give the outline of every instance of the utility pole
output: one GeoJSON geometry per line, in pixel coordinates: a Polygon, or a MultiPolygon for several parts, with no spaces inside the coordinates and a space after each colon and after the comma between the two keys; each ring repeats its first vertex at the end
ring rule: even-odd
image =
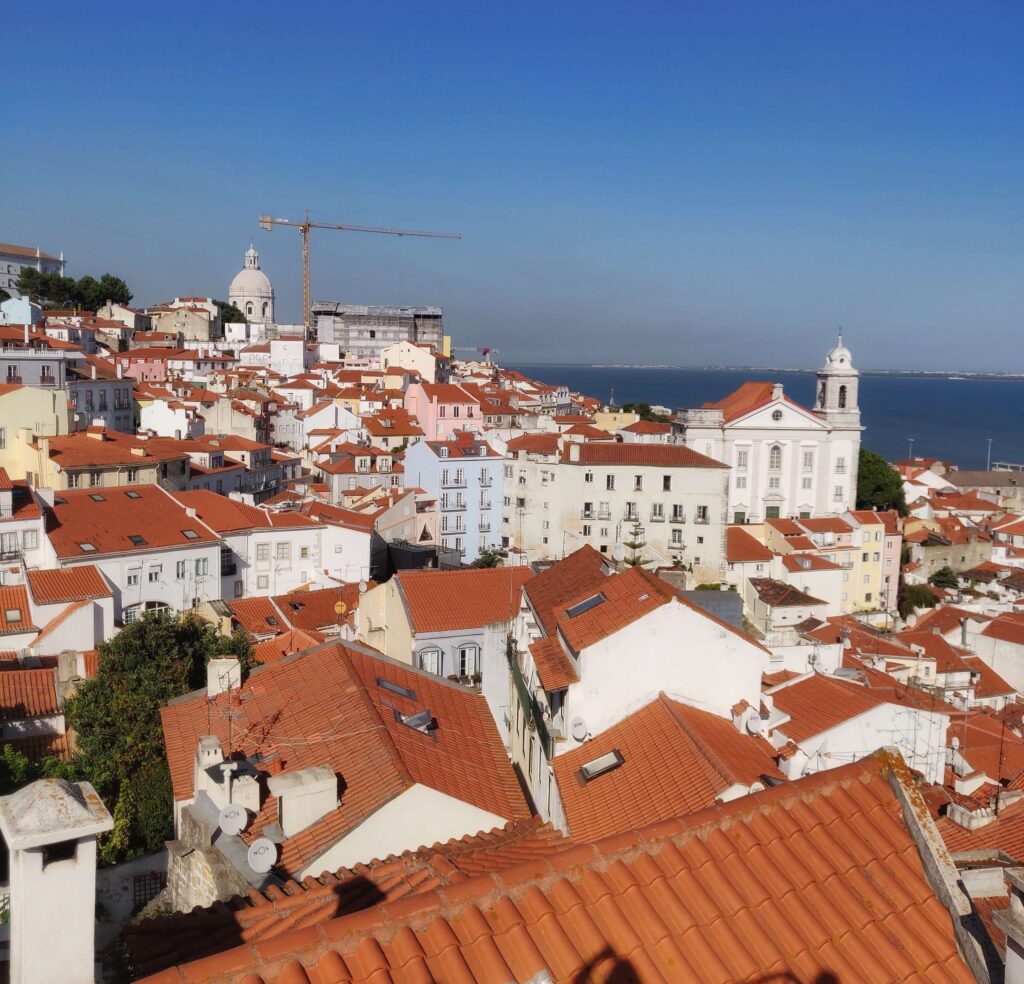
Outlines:
{"type": "Polygon", "coordinates": [[[296,221],[263,215],[259,215],[259,226],[266,231],[271,231],[274,225],[295,227],[299,229],[302,241],[303,279],[303,317],[307,341],[311,341],[312,320],[311,315],[309,248],[309,233],[312,228],[388,235],[457,239],[462,239],[461,233],[418,231],[379,227],[312,222],[307,208],[302,221],[296,221]]]}
{"type": "Polygon", "coordinates": [[[987,460],[986,471],[991,471],[991,453],[993,441],[993,438],[989,437],[987,440],[987,460]]]}

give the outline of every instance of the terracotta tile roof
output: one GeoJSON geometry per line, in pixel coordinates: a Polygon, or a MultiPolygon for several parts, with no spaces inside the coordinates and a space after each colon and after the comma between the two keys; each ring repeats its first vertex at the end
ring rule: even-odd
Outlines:
{"type": "Polygon", "coordinates": [[[291,629],[283,615],[275,606],[269,597],[255,597],[244,599],[235,599],[226,602],[234,618],[242,629],[254,635],[272,633],[276,634],[291,629]]]}
{"type": "Polygon", "coordinates": [[[1004,679],[991,667],[986,664],[979,656],[964,656],[963,663],[974,673],[980,674],[980,678],[975,684],[974,692],[977,699],[983,699],[998,696],[1011,695],[1015,693],[1015,688],[1004,679]]]}
{"type": "Polygon", "coordinates": [[[92,565],[82,565],[62,569],[42,570],[30,570],[26,572],[27,583],[34,601],[38,605],[69,603],[112,596],[112,591],[98,568],[92,565]]]}
{"type": "Polygon", "coordinates": [[[556,433],[549,434],[525,434],[509,441],[507,445],[507,452],[512,455],[521,452],[550,455],[555,455],[558,451],[561,437],[556,433]]]}
{"type": "Polygon", "coordinates": [[[587,465],[632,465],[671,468],[702,468],[725,469],[729,466],[699,453],[688,447],[681,445],[629,443],[588,441],[566,445],[562,450],[562,461],[587,465]],[[578,448],[578,461],[573,456],[578,448]]]}
{"type": "Polygon", "coordinates": [[[315,527],[319,525],[312,520],[295,512],[274,512],[268,509],[247,504],[208,490],[195,490],[174,493],[174,497],[186,508],[194,509],[199,519],[210,528],[221,534],[249,530],[285,527],[315,527]]]}
{"type": "Polygon", "coordinates": [[[187,960],[195,960],[246,941],[269,939],[294,926],[310,927],[384,903],[463,883],[478,875],[497,873],[526,862],[540,860],[572,844],[570,840],[548,824],[535,819],[510,821],[503,827],[382,859],[376,859],[315,878],[287,882],[284,889],[257,890],[205,909],[196,908],[190,913],[143,920],[125,927],[123,936],[136,966],[146,975],[187,960]]]}
{"type": "Polygon", "coordinates": [[[961,619],[967,618],[982,623],[989,621],[989,616],[950,605],[945,605],[922,612],[918,617],[914,629],[921,630],[926,629],[930,631],[935,628],[943,635],[961,628],[961,619]]]}
{"type": "Polygon", "coordinates": [[[521,587],[534,576],[528,567],[499,567],[486,569],[446,571],[435,570],[399,571],[394,575],[414,632],[425,633],[481,627],[512,619],[519,608],[521,587]]]}
{"type": "Polygon", "coordinates": [[[0,673],[0,721],[6,722],[60,714],[61,710],[56,691],[56,675],[52,669],[19,669],[0,673]]]}
{"type": "Polygon", "coordinates": [[[420,384],[428,400],[433,403],[454,404],[477,404],[478,400],[459,386],[454,384],[446,383],[433,383],[425,382],[420,384]]]}
{"type": "Polygon", "coordinates": [[[589,545],[585,545],[539,573],[524,586],[525,593],[546,634],[553,635],[557,628],[559,608],[584,591],[597,589],[605,581],[604,560],[598,551],[589,545]]]}
{"type": "Polygon", "coordinates": [[[651,435],[656,434],[661,435],[671,433],[672,427],[671,422],[660,422],[654,421],[640,420],[622,428],[622,430],[635,434],[646,435],[651,435]]]}
{"type": "Polygon", "coordinates": [[[59,493],[48,515],[47,534],[58,558],[71,558],[175,546],[200,545],[219,542],[219,538],[197,518],[188,515],[183,505],[157,485],[146,484],[113,488],[67,490],[59,493]],[[132,543],[132,536],[142,537],[145,543],[132,543]],[[83,549],[81,544],[91,544],[94,549],[83,549]]]}
{"type": "Polygon", "coordinates": [[[752,578],[748,580],[757,593],[761,601],[772,607],[795,607],[825,605],[826,602],[809,595],[793,586],[772,578],[752,578]]]}
{"type": "Polygon", "coordinates": [[[1001,810],[997,819],[973,831],[968,830],[946,817],[938,818],[936,825],[948,849],[952,852],[970,851],[997,848],[1020,863],[1024,863],[1024,800],[1019,800],[1001,810]]]}
{"type": "Polygon", "coordinates": [[[579,682],[580,677],[572,658],[567,654],[557,636],[543,637],[529,646],[538,675],[545,690],[549,693],[567,688],[570,684],[579,682]]]}
{"type": "Polygon", "coordinates": [[[20,256],[34,259],[38,258],[55,261],[59,258],[35,248],[20,246],[12,244],[0,243],[0,253],[7,255],[20,256]]]}
{"type": "Polygon", "coordinates": [[[906,646],[920,646],[924,651],[925,656],[936,661],[936,673],[951,673],[965,671],[967,667],[963,660],[964,656],[969,654],[967,650],[954,646],[940,634],[926,630],[914,630],[897,633],[896,638],[906,646]]]}
{"type": "Polygon", "coordinates": [[[789,571],[795,573],[807,571],[843,570],[841,566],[818,554],[784,554],[781,560],[784,567],[789,571]]]}
{"type": "Polygon", "coordinates": [[[805,678],[785,685],[771,692],[776,708],[789,716],[791,720],[778,727],[787,737],[798,743],[827,731],[846,721],[872,710],[885,702],[865,686],[817,673],[805,678]]]}
{"type": "Polygon", "coordinates": [[[38,631],[38,627],[33,624],[26,585],[0,585],[0,635],[7,635],[38,631]]]}
{"type": "Polygon", "coordinates": [[[796,671],[783,669],[775,672],[768,672],[762,673],[762,689],[766,690],[770,689],[795,678],[802,675],[796,671]]]}
{"type": "Polygon", "coordinates": [[[1001,615],[989,622],[981,632],[984,636],[1024,647],[1024,622],[1017,617],[1001,615]]]}
{"type": "MultiPolygon", "coordinates": [[[[766,381],[746,381],[736,390],[720,401],[703,403],[703,409],[719,409],[723,411],[723,421],[729,423],[771,403],[773,399],[773,383],[766,381]]],[[[785,395],[784,401],[793,406],[800,407],[797,403],[785,395]]]]}
{"type": "MultiPolygon", "coordinates": [[[[199,737],[212,733],[221,739],[225,754],[265,755],[284,773],[324,763],[340,776],[345,788],[339,809],[282,843],[278,866],[289,875],[301,871],[379,807],[417,782],[508,819],[527,818],[529,813],[484,697],[469,689],[400,664],[360,646],[334,644],[297,654],[252,671],[240,689],[207,700],[205,690],[175,700],[160,710],[175,801],[191,798],[194,786],[194,757],[199,737]],[[428,708],[439,723],[430,737],[395,720],[395,708],[405,715],[428,708]],[[414,701],[377,685],[378,677],[416,692],[414,701]]],[[[249,841],[261,835],[265,826],[278,822],[277,799],[270,795],[244,836],[249,841]]]]}
{"type": "Polygon", "coordinates": [[[728,563],[770,562],[773,556],[772,551],[760,542],[740,526],[730,525],[727,529],[726,549],[728,563]]]}
{"type": "Polygon", "coordinates": [[[740,734],[732,722],[661,696],[584,744],[554,758],[554,768],[571,835],[578,841],[591,842],[606,836],[697,811],[713,805],[718,795],[737,784],[749,787],[756,782],[763,788],[762,773],[780,781],[784,778],[776,766],[772,746],[763,739],[740,734]],[[618,749],[624,761],[620,766],[587,782],[579,775],[580,766],[618,749]]]}
{"type": "Polygon", "coordinates": [[[187,454],[158,440],[154,441],[110,430],[100,430],[102,437],[91,436],[90,432],[82,431],[65,436],[48,438],[49,456],[52,462],[64,470],[78,470],[92,467],[101,468],[122,465],[128,467],[151,467],[168,461],[187,459],[187,454]]]}
{"type": "Polygon", "coordinates": [[[256,662],[262,665],[279,661],[286,656],[313,648],[324,641],[325,637],[322,633],[309,633],[299,629],[293,629],[254,645],[253,650],[253,657],[256,662]]]}
{"type": "MultiPolygon", "coordinates": [[[[361,594],[358,582],[333,587],[304,591],[298,591],[272,597],[274,604],[293,627],[310,632],[321,630],[330,630],[346,623],[359,605],[361,594]]],[[[368,588],[376,586],[373,581],[367,581],[368,588]]]]}
{"type": "Polygon", "coordinates": [[[822,517],[820,518],[804,518],[797,521],[798,525],[808,532],[813,533],[819,533],[848,534],[852,532],[852,527],[839,517],[822,517]]]}
{"type": "MultiPolygon", "coordinates": [[[[920,794],[887,769],[879,756],[705,810],[586,846],[578,845],[454,888],[435,890],[306,929],[294,928],[270,941],[249,943],[150,979],[152,984],[201,981],[259,984],[468,982],[621,980],[668,981],[686,984],[748,980],[937,981],[973,982],[973,976],[958,952],[951,913],[939,900],[908,824],[929,823],[920,794]],[[912,803],[906,820],[893,785],[912,803]]],[[[925,850],[928,866],[952,884],[957,876],[946,855],[925,850]]]]}

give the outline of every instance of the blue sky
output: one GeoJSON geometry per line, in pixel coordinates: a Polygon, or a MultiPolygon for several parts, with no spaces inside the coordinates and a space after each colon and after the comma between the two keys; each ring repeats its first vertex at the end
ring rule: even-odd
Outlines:
{"type": "Polygon", "coordinates": [[[72,276],[109,271],[124,276],[142,304],[190,293],[223,297],[252,237],[278,294],[279,319],[300,320],[299,236],[292,230],[258,231],[259,212],[298,217],[307,206],[322,221],[461,231],[464,241],[395,239],[327,232],[313,233],[313,297],[364,303],[442,304],[457,345],[497,345],[504,360],[816,366],[839,324],[863,367],[1007,368],[1007,352],[1019,352],[1024,294],[1024,57],[1024,5],[977,3],[818,3],[448,4],[337,3],[17,4],[6,14],[6,51],[25,53],[4,84],[5,145],[0,240],[66,251],[72,276]]]}

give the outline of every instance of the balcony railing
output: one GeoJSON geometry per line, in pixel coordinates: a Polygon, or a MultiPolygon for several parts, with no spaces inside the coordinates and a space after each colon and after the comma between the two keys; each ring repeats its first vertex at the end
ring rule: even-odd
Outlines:
{"type": "Polygon", "coordinates": [[[493,484],[492,480],[488,475],[481,474],[479,477],[479,486],[486,488],[490,488],[493,484]]]}
{"type": "Polygon", "coordinates": [[[22,557],[22,550],[19,548],[0,548],[0,561],[7,562],[20,560],[22,557]]]}
{"type": "Polygon", "coordinates": [[[623,514],[623,519],[627,521],[635,522],[639,521],[639,515],[637,511],[625,510],[623,514]]]}
{"type": "Polygon", "coordinates": [[[478,532],[490,532],[491,528],[491,524],[489,520],[481,520],[478,525],[478,532]]]}
{"type": "Polygon", "coordinates": [[[585,510],[581,510],[580,518],[586,520],[591,520],[597,518],[597,514],[592,510],[585,510]]]}
{"type": "Polygon", "coordinates": [[[673,513],[670,517],[670,522],[674,524],[685,524],[686,519],[684,513],[673,513]]]}
{"type": "Polygon", "coordinates": [[[480,501],[480,510],[491,510],[491,504],[490,499],[486,501],[480,501]]]}
{"type": "Polygon", "coordinates": [[[650,517],[651,522],[661,523],[665,522],[665,518],[664,514],[658,514],[652,513],[650,517]]]}
{"type": "Polygon", "coordinates": [[[697,515],[694,519],[695,524],[708,525],[710,522],[710,517],[706,515],[705,516],[697,515]]]}
{"type": "Polygon", "coordinates": [[[466,504],[464,500],[446,500],[442,499],[441,506],[442,511],[452,511],[463,510],[466,508],[466,504]]]}
{"type": "Polygon", "coordinates": [[[601,520],[611,520],[611,513],[609,509],[599,509],[597,513],[597,518],[601,520]]]}
{"type": "MultiPolygon", "coordinates": [[[[55,376],[51,375],[41,375],[39,383],[40,386],[56,386],[57,381],[55,376]]],[[[101,407],[101,411],[106,408],[101,407]]]]}

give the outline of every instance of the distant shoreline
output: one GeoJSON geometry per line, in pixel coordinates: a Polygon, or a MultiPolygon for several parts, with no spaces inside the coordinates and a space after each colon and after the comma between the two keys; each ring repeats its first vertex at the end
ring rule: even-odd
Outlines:
{"type": "MultiPolygon", "coordinates": [[[[813,374],[819,370],[811,368],[776,367],[764,366],[636,364],[605,364],[511,361],[511,365],[527,367],[551,367],[597,369],[690,371],[711,371],[761,373],[813,374]]],[[[882,370],[860,369],[860,376],[879,376],[934,379],[941,380],[973,380],[1024,381],[1024,371],[1010,372],[955,370],[936,371],[916,370],[882,370]]]]}

